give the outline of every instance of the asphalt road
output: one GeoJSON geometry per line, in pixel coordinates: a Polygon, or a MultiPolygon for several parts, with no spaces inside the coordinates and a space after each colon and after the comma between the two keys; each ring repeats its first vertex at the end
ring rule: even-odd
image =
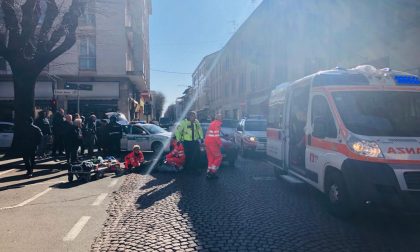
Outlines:
{"type": "Polygon", "coordinates": [[[25,171],[19,160],[0,161],[0,251],[89,251],[94,238],[100,233],[103,224],[107,217],[106,208],[114,191],[118,189],[124,178],[115,178],[112,173],[102,179],[88,183],[67,183],[67,171],[62,171],[54,168],[63,168],[59,163],[52,161],[42,162],[34,172],[34,177],[30,179],[25,178],[25,171]]]}

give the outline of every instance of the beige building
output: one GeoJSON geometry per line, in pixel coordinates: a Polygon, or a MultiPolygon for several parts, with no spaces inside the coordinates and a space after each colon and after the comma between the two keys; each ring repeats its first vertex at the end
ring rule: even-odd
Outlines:
{"type": "MultiPolygon", "coordinates": [[[[196,111],[208,107],[211,112],[222,111],[226,117],[239,118],[248,114],[267,114],[267,105],[269,93],[274,86],[283,82],[292,81],[320,70],[338,66],[348,68],[363,64],[371,64],[378,68],[388,67],[419,74],[420,70],[420,2],[413,0],[383,1],[356,1],[346,0],[342,1],[264,0],[219,52],[214,66],[201,75],[206,76],[206,91],[208,99],[205,105],[197,102],[196,111]]],[[[193,83],[198,78],[193,75],[193,83]]]]}
{"type": "MultiPolygon", "coordinates": [[[[39,77],[39,81],[36,85],[36,106],[40,108],[48,107],[50,101],[53,97],[53,89],[63,89],[73,84],[87,84],[92,86],[92,90],[80,90],[80,114],[87,114],[94,113],[101,116],[106,112],[119,111],[131,118],[142,117],[142,109],[137,108],[137,114],[135,107],[139,102],[140,98],[148,99],[150,87],[149,40],[149,15],[151,15],[151,0],[87,0],[86,12],[79,18],[78,37],[76,44],[69,50],[51,63],[43,74],[39,77]]],[[[10,117],[13,109],[13,86],[10,69],[0,60],[0,102],[2,109],[0,113],[2,117],[10,117]]],[[[67,112],[72,113],[77,112],[77,96],[72,95],[68,96],[56,96],[59,107],[64,107],[67,112]]]]}

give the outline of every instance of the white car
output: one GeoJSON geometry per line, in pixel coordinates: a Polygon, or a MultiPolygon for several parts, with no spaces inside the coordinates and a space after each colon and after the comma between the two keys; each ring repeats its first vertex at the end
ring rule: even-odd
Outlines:
{"type": "Polygon", "coordinates": [[[141,146],[141,151],[148,151],[159,152],[163,148],[165,152],[169,152],[170,142],[172,134],[173,133],[169,132],[158,126],[153,124],[142,124],[137,124],[123,125],[123,136],[121,140],[121,150],[126,151],[131,151],[133,146],[133,145],[137,144],[141,146]]]}
{"type": "Polygon", "coordinates": [[[13,130],[14,124],[10,122],[0,122],[0,149],[4,150],[10,148],[12,144],[13,136],[13,130]]]}

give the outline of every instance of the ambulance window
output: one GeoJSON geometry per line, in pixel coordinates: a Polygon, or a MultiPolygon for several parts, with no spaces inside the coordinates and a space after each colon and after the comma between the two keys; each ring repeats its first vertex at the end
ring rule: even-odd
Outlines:
{"type": "Polygon", "coordinates": [[[283,128],[283,118],[284,102],[280,102],[270,105],[269,112],[268,123],[268,127],[277,128],[283,128]]]}
{"type": "Polygon", "coordinates": [[[315,120],[315,119],[320,118],[325,122],[326,126],[327,137],[332,138],[336,138],[337,136],[337,129],[335,125],[334,118],[328,104],[327,100],[323,96],[317,95],[319,96],[314,96],[312,102],[312,114],[311,118],[312,126],[315,120]]]}

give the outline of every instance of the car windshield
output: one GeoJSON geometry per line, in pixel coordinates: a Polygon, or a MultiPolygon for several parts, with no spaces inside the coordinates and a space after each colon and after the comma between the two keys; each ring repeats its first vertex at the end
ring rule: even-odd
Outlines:
{"type": "Polygon", "coordinates": [[[152,134],[157,134],[167,132],[167,131],[160,127],[152,124],[145,124],[147,125],[142,125],[146,130],[152,134]]]}
{"type": "Polygon", "coordinates": [[[262,120],[260,121],[246,121],[245,124],[245,130],[248,131],[266,131],[267,127],[267,122],[262,120]]]}
{"type": "Polygon", "coordinates": [[[367,91],[354,91],[352,92],[337,92],[333,94],[334,100],[345,126],[354,133],[362,135],[373,136],[388,136],[411,137],[420,137],[420,92],[385,91],[381,92],[367,91]]]}

